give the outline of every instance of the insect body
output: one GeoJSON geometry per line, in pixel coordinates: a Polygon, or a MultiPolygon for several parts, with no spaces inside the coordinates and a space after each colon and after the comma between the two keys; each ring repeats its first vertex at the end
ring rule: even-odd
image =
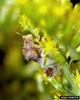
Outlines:
{"type": "Polygon", "coordinates": [[[32,60],[37,61],[39,58],[41,54],[41,49],[39,45],[35,44],[35,41],[34,43],[33,38],[31,34],[29,34],[24,36],[23,37],[23,46],[22,51],[25,58],[25,60],[30,61],[28,60],[32,60]]]}
{"type": "Polygon", "coordinates": [[[23,40],[23,44],[22,51],[24,57],[26,61],[28,61],[32,60],[38,63],[38,65],[39,63],[43,71],[46,75],[48,77],[55,76],[60,74],[60,68],[59,64],[56,64],[54,60],[49,58],[46,56],[46,61],[44,61],[42,54],[43,54],[42,50],[43,49],[39,46],[40,45],[35,43],[32,35],[31,34],[27,34],[29,35],[22,36],[23,40]]]}

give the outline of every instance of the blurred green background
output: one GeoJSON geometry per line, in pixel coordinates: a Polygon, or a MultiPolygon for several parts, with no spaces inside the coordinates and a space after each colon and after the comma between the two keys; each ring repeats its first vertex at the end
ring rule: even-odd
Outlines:
{"type": "MultiPolygon", "coordinates": [[[[56,35],[58,31],[61,32],[61,30],[66,33],[65,27],[69,25],[67,24],[71,25],[70,22],[71,21],[72,23],[73,19],[73,16],[72,18],[71,12],[73,8],[72,5],[69,0],[0,0],[0,100],[58,100],[57,96],[58,96],[62,95],[60,94],[53,88],[52,87],[42,75],[42,72],[39,65],[33,61],[29,62],[24,61],[24,58],[22,54],[22,41],[21,37],[16,34],[17,29],[18,19],[20,15],[24,15],[28,17],[30,20],[35,26],[35,27],[39,27],[45,29],[48,33],[51,36],[56,35]],[[68,21],[69,21],[69,23],[65,23],[68,21]],[[53,98],[55,97],[56,99],[53,98]]],[[[74,18],[80,19],[80,16],[77,16],[76,7],[75,9],[75,11],[77,17],[74,18]]],[[[76,27],[80,21],[80,20],[75,22],[76,27]]],[[[68,30],[71,27],[67,27],[68,30]]]]}

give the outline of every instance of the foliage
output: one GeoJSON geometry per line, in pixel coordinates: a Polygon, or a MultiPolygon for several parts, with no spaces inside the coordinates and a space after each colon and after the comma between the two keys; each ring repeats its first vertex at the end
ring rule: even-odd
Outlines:
{"type": "Polygon", "coordinates": [[[72,5],[69,0],[21,0],[23,1],[17,0],[1,0],[0,3],[0,51],[3,52],[2,58],[3,56],[3,58],[0,64],[0,85],[1,83],[0,98],[1,100],[5,100],[6,98],[9,100],[54,100],[58,100],[60,96],[79,96],[80,94],[80,13],[79,15],[80,9],[80,4],[76,4],[74,8],[73,9],[72,5]],[[24,58],[22,54],[22,42],[23,44],[22,36],[26,35],[31,33],[34,37],[34,41],[40,45],[43,51],[43,59],[45,60],[47,56],[49,57],[58,64],[60,65],[60,70],[61,74],[56,76],[48,77],[45,74],[38,63],[37,63],[33,61],[27,62],[27,60],[25,64],[24,59],[24,58]],[[16,34],[16,32],[20,32],[21,36],[16,34]]]}

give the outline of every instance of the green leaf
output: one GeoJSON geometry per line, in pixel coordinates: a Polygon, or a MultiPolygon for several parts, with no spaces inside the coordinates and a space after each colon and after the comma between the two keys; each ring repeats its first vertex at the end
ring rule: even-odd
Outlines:
{"type": "Polygon", "coordinates": [[[69,82],[72,87],[72,89],[73,95],[77,96],[78,95],[78,91],[77,87],[74,82],[73,77],[68,68],[69,68],[68,65],[69,64],[63,64],[61,67],[62,71],[63,71],[65,76],[69,82]]]}
{"type": "Polygon", "coordinates": [[[64,88],[62,84],[53,77],[51,78],[48,79],[48,80],[57,91],[63,93],[65,95],[67,95],[67,92],[64,88]]]}
{"type": "Polygon", "coordinates": [[[56,59],[54,60],[60,64],[62,64],[66,63],[66,61],[64,57],[58,50],[59,49],[54,48],[52,52],[51,53],[53,59],[56,59]]]}
{"type": "Polygon", "coordinates": [[[79,31],[76,33],[75,34],[72,39],[71,44],[71,45],[75,50],[77,46],[80,45],[80,31],[79,31]]]}

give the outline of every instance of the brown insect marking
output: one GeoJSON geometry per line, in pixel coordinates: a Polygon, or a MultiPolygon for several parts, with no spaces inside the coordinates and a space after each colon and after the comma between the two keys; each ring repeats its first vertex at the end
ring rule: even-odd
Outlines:
{"type": "Polygon", "coordinates": [[[46,76],[51,77],[53,74],[53,68],[47,68],[45,72],[46,74],[46,76]]]}

